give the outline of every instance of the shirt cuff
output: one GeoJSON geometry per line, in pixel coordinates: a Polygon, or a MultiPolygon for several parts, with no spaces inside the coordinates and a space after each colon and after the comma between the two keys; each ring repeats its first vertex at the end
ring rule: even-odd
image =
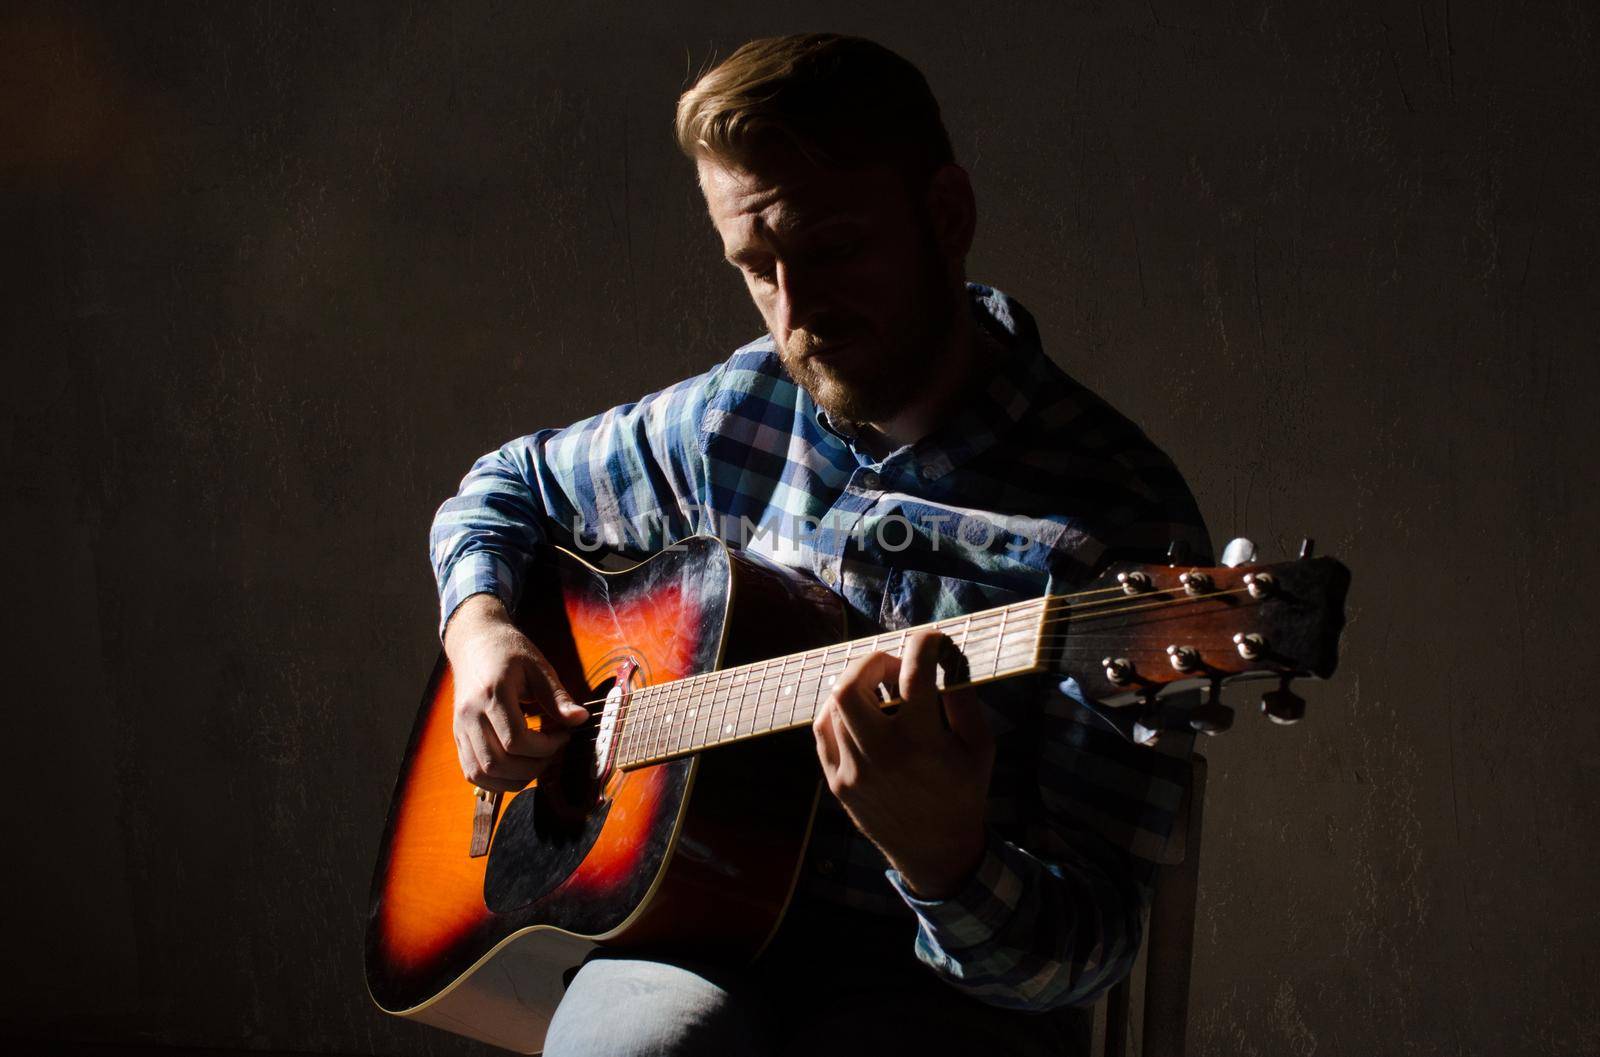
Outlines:
{"type": "Polygon", "coordinates": [[[497,595],[510,613],[514,607],[516,584],[510,567],[502,558],[485,551],[474,551],[461,556],[449,570],[440,588],[440,613],[439,635],[442,642],[450,618],[463,601],[475,594],[488,593],[497,595]]]}
{"type": "Polygon", "coordinates": [[[975,873],[957,893],[945,899],[931,900],[916,897],[897,870],[886,870],[888,881],[918,916],[928,936],[941,951],[949,953],[989,942],[1013,918],[1023,894],[1030,859],[1013,845],[998,838],[990,831],[986,837],[986,846],[975,873]]]}

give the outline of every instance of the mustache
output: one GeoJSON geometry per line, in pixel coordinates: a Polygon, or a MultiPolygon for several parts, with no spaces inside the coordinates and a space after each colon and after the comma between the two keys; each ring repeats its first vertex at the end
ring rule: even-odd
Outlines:
{"type": "Polygon", "coordinates": [[[835,325],[831,324],[820,328],[810,328],[790,333],[787,350],[792,355],[798,357],[806,357],[837,345],[845,343],[867,334],[867,328],[858,323],[835,325]]]}

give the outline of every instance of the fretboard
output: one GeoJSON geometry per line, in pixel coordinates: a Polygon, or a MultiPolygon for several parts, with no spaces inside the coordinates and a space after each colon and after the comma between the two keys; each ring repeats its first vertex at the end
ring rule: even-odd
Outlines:
{"type": "MultiPolygon", "coordinates": [[[[748,738],[809,726],[836,681],[852,661],[877,651],[900,655],[914,627],[633,690],[625,705],[616,754],[617,767],[624,770],[660,762],[748,738]]],[[[964,658],[966,671],[952,679],[944,666],[936,679],[941,690],[981,684],[1039,670],[1048,598],[1038,598],[920,627],[934,627],[948,637],[964,658]]]]}

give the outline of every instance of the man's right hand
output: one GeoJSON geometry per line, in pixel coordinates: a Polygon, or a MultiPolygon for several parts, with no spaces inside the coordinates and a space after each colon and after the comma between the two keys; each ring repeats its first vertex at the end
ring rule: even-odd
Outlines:
{"type": "Polygon", "coordinates": [[[589,715],[562,687],[547,660],[511,620],[500,600],[492,594],[477,594],[465,600],[448,621],[443,646],[451,667],[454,685],[453,730],[459,761],[467,781],[490,791],[515,792],[537,778],[569,736],[569,728],[583,724],[589,715]],[[541,717],[541,730],[529,729],[525,716],[532,714],[541,717]]]}

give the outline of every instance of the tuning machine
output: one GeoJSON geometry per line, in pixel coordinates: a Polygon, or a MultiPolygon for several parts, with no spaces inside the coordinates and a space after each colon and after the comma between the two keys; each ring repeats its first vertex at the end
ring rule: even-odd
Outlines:
{"type": "Polygon", "coordinates": [[[1225,732],[1232,727],[1234,716],[1234,710],[1220,701],[1220,681],[1214,679],[1208,684],[1206,700],[1189,712],[1188,723],[1196,732],[1210,736],[1225,732]]]}
{"type": "Polygon", "coordinates": [[[1304,699],[1290,689],[1292,676],[1281,676],[1279,688],[1262,694],[1261,711],[1269,720],[1282,725],[1289,725],[1300,721],[1305,716],[1306,704],[1304,699]]]}
{"type": "Polygon", "coordinates": [[[1221,564],[1228,567],[1233,568],[1249,564],[1255,564],[1257,560],[1258,550],[1254,542],[1244,537],[1238,537],[1233,539],[1224,547],[1221,558],[1221,564]]]}

